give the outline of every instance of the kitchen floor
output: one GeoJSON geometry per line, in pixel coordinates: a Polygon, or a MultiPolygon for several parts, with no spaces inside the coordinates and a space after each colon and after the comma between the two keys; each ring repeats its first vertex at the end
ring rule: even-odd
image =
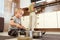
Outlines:
{"type": "MultiPolygon", "coordinates": [[[[45,34],[42,38],[38,39],[32,39],[35,40],[60,40],[60,35],[58,34],[45,34]]],[[[12,37],[7,34],[7,32],[4,32],[0,33],[0,40],[17,40],[17,38],[12,37]]]]}

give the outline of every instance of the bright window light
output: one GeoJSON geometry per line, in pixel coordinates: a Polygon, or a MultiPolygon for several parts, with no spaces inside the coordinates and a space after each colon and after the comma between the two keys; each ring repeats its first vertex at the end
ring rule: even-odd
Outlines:
{"type": "Polygon", "coordinates": [[[41,0],[39,1],[35,2],[38,3],[46,1],[47,0],[41,0]]]}
{"type": "Polygon", "coordinates": [[[51,3],[49,2],[54,2],[56,0],[46,0],[46,2],[51,3]]]}

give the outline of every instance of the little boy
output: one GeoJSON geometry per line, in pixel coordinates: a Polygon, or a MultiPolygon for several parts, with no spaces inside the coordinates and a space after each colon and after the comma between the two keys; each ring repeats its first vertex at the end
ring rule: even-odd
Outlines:
{"type": "Polygon", "coordinates": [[[17,35],[18,37],[18,30],[25,32],[23,31],[25,31],[25,27],[21,25],[21,18],[24,13],[24,11],[22,9],[18,8],[19,9],[15,9],[14,15],[11,19],[10,22],[9,30],[8,31],[8,35],[16,37],[17,35]]]}

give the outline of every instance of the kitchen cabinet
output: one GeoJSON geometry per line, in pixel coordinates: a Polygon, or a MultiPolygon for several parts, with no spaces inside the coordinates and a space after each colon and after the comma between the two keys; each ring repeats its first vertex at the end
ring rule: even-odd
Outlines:
{"type": "Polygon", "coordinates": [[[36,24],[37,22],[36,27],[41,28],[57,28],[57,17],[56,12],[49,12],[45,13],[42,13],[37,15],[37,21],[36,24]]]}

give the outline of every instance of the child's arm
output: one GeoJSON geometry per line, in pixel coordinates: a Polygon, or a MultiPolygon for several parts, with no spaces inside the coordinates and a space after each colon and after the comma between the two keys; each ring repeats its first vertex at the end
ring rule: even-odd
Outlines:
{"type": "Polygon", "coordinates": [[[25,28],[23,26],[14,22],[14,20],[10,20],[10,25],[13,26],[17,27],[18,28],[25,28]]]}

